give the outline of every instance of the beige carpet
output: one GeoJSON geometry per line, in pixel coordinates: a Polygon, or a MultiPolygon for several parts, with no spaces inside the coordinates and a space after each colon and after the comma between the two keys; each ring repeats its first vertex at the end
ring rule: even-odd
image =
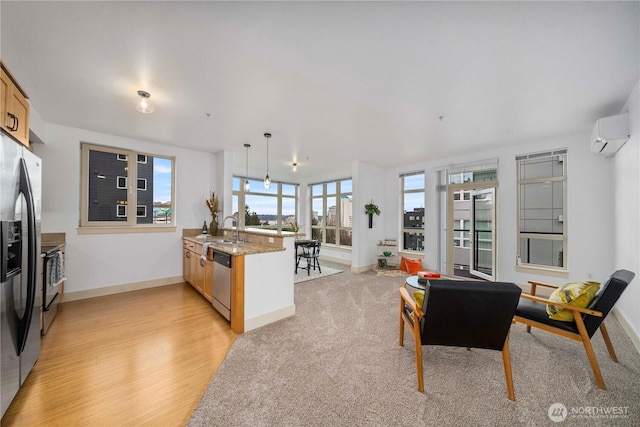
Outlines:
{"type": "Polygon", "coordinates": [[[403,278],[379,277],[372,271],[359,274],[347,272],[295,285],[296,316],[292,317],[239,336],[189,421],[190,426],[518,426],[636,426],[640,425],[640,356],[612,314],[606,321],[620,363],[611,362],[599,332],[594,336],[593,343],[608,390],[597,389],[583,348],[580,344],[539,330],[527,335],[522,324],[513,326],[510,341],[516,401],[511,403],[507,398],[501,354],[497,351],[429,346],[423,347],[425,394],[417,392],[413,340],[406,335],[404,347],[398,346],[398,287],[402,285],[403,278]],[[562,403],[570,411],[566,420],[556,425],[548,416],[550,405],[562,403]],[[588,417],[587,411],[617,411],[619,418],[588,417]]]}
{"type": "Polygon", "coordinates": [[[374,270],[377,276],[390,277],[406,277],[409,275],[406,271],[398,269],[376,269],[374,270]]]}
{"type": "Polygon", "coordinates": [[[326,266],[321,266],[321,273],[318,269],[307,272],[307,270],[298,269],[297,274],[294,274],[294,283],[298,283],[316,279],[340,273],[344,270],[337,269],[326,266]]]}

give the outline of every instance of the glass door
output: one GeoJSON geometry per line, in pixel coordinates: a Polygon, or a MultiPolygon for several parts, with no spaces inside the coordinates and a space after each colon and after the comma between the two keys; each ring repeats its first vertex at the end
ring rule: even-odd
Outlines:
{"type": "Polygon", "coordinates": [[[470,274],[486,280],[495,281],[496,276],[495,272],[496,248],[495,210],[496,206],[495,201],[495,188],[487,188],[489,189],[475,190],[471,192],[471,235],[470,266],[470,274]]]}

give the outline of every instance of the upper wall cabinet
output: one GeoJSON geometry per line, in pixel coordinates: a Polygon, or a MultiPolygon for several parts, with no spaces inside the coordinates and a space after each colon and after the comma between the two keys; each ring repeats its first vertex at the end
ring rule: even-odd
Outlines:
{"type": "Polygon", "coordinates": [[[28,97],[8,70],[3,62],[0,61],[1,68],[0,79],[0,88],[1,92],[0,97],[0,127],[25,146],[29,147],[29,108],[28,97]]]}

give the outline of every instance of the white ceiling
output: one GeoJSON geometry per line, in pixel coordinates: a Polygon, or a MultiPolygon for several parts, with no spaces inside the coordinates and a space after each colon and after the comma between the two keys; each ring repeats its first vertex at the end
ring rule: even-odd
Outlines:
{"type": "Polygon", "coordinates": [[[597,118],[619,113],[640,75],[640,2],[358,2],[14,2],[1,0],[1,57],[28,93],[32,104],[45,121],[112,134],[212,152],[234,151],[234,168],[244,175],[245,161],[244,143],[251,143],[249,174],[258,178],[266,173],[266,143],[262,133],[271,132],[269,164],[272,179],[311,179],[322,176],[342,177],[350,173],[353,160],[388,168],[490,147],[579,132],[588,135],[597,118]],[[157,111],[147,116],[133,109],[139,89],[149,91],[157,111]],[[299,162],[298,175],[290,176],[290,163],[299,162]]]}

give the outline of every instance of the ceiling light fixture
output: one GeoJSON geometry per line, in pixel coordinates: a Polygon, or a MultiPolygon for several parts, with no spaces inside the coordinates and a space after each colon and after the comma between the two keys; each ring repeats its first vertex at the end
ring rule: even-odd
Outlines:
{"type": "Polygon", "coordinates": [[[297,170],[297,163],[295,162],[293,163],[292,164],[292,172],[296,172],[297,170]]]}
{"type": "Polygon", "coordinates": [[[140,99],[137,105],[136,104],[136,109],[140,112],[146,114],[154,112],[154,106],[150,103],[149,99],[151,95],[145,91],[140,90],[136,92],[139,95],[140,99]]]}
{"type": "Polygon", "coordinates": [[[269,133],[264,133],[264,137],[267,138],[267,172],[266,176],[264,180],[264,187],[269,190],[271,182],[268,171],[269,171],[269,139],[271,138],[271,134],[269,133]]]}
{"type": "Polygon", "coordinates": [[[250,184],[248,178],[248,152],[251,145],[245,142],[244,146],[246,149],[246,169],[244,187],[244,191],[247,192],[250,190],[250,184]]]}

